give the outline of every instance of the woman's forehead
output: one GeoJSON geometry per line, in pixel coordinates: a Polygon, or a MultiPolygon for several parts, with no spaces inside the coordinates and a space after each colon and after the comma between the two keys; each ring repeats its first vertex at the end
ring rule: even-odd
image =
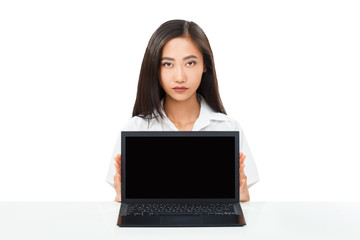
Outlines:
{"type": "Polygon", "coordinates": [[[178,37],[168,41],[164,46],[162,52],[162,57],[178,58],[182,58],[191,55],[193,55],[197,57],[202,57],[202,54],[195,43],[189,38],[182,37],[178,37]]]}

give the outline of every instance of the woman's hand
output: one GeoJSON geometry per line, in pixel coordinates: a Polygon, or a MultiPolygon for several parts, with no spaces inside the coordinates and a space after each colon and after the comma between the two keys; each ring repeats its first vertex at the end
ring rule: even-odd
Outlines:
{"type": "Polygon", "coordinates": [[[114,156],[116,172],[114,176],[114,186],[116,193],[115,201],[120,202],[121,202],[121,154],[118,154],[115,158],[114,156]]]}
{"type": "Polygon", "coordinates": [[[244,163],[246,156],[241,152],[240,151],[239,162],[239,171],[240,175],[239,180],[240,190],[239,188],[240,200],[242,202],[246,202],[250,200],[249,191],[248,192],[247,181],[247,177],[244,172],[245,165],[244,163]]]}

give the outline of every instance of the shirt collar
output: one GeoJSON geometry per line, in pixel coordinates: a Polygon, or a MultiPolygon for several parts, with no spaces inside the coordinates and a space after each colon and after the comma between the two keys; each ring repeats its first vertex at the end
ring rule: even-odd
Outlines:
{"type": "MultiPolygon", "coordinates": [[[[204,99],[200,94],[197,94],[197,96],[200,101],[200,113],[198,118],[195,122],[193,127],[193,131],[198,131],[203,128],[209,126],[211,122],[211,120],[220,121],[226,121],[228,118],[225,114],[214,112],[204,99]]],[[[163,108],[163,105],[164,99],[161,100],[162,108],[162,112],[165,117],[165,120],[169,122],[169,124],[173,125],[171,121],[167,118],[166,114],[163,108]]]]}
{"type": "Polygon", "coordinates": [[[199,116],[194,125],[193,130],[194,131],[198,131],[203,128],[209,126],[211,122],[211,120],[219,121],[223,121],[227,120],[227,116],[221,113],[215,112],[211,109],[211,108],[206,102],[202,96],[198,94],[198,96],[200,100],[201,107],[199,116]]]}

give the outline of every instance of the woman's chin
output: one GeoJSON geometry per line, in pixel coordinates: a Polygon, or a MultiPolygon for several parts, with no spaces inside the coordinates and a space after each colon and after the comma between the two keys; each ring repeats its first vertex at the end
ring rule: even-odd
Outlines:
{"type": "Polygon", "coordinates": [[[187,94],[180,94],[174,93],[176,94],[167,94],[167,97],[169,97],[173,100],[175,101],[182,102],[186,101],[192,98],[194,94],[191,95],[187,94]]]}

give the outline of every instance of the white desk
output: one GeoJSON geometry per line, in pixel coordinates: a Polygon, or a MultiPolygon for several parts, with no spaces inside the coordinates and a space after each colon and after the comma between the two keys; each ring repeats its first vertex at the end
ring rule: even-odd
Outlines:
{"type": "Polygon", "coordinates": [[[80,240],[97,239],[106,240],[115,239],[119,240],[130,239],[179,239],[183,240],[196,239],[234,239],[238,240],[253,239],[347,239],[360,239],[360,203],[337,203],[295,202],[251,202],[241,204],[244,212],[247,225],[243,227],[199,228],[120,228],[116,226],[117,218],[120,204],[113,202],[60,202],[56,203],[26,202],[0,202],[0,239],[6,240],[13,239],[45,239],[49,240],[58,239],[75,239],[80,240]]]}

